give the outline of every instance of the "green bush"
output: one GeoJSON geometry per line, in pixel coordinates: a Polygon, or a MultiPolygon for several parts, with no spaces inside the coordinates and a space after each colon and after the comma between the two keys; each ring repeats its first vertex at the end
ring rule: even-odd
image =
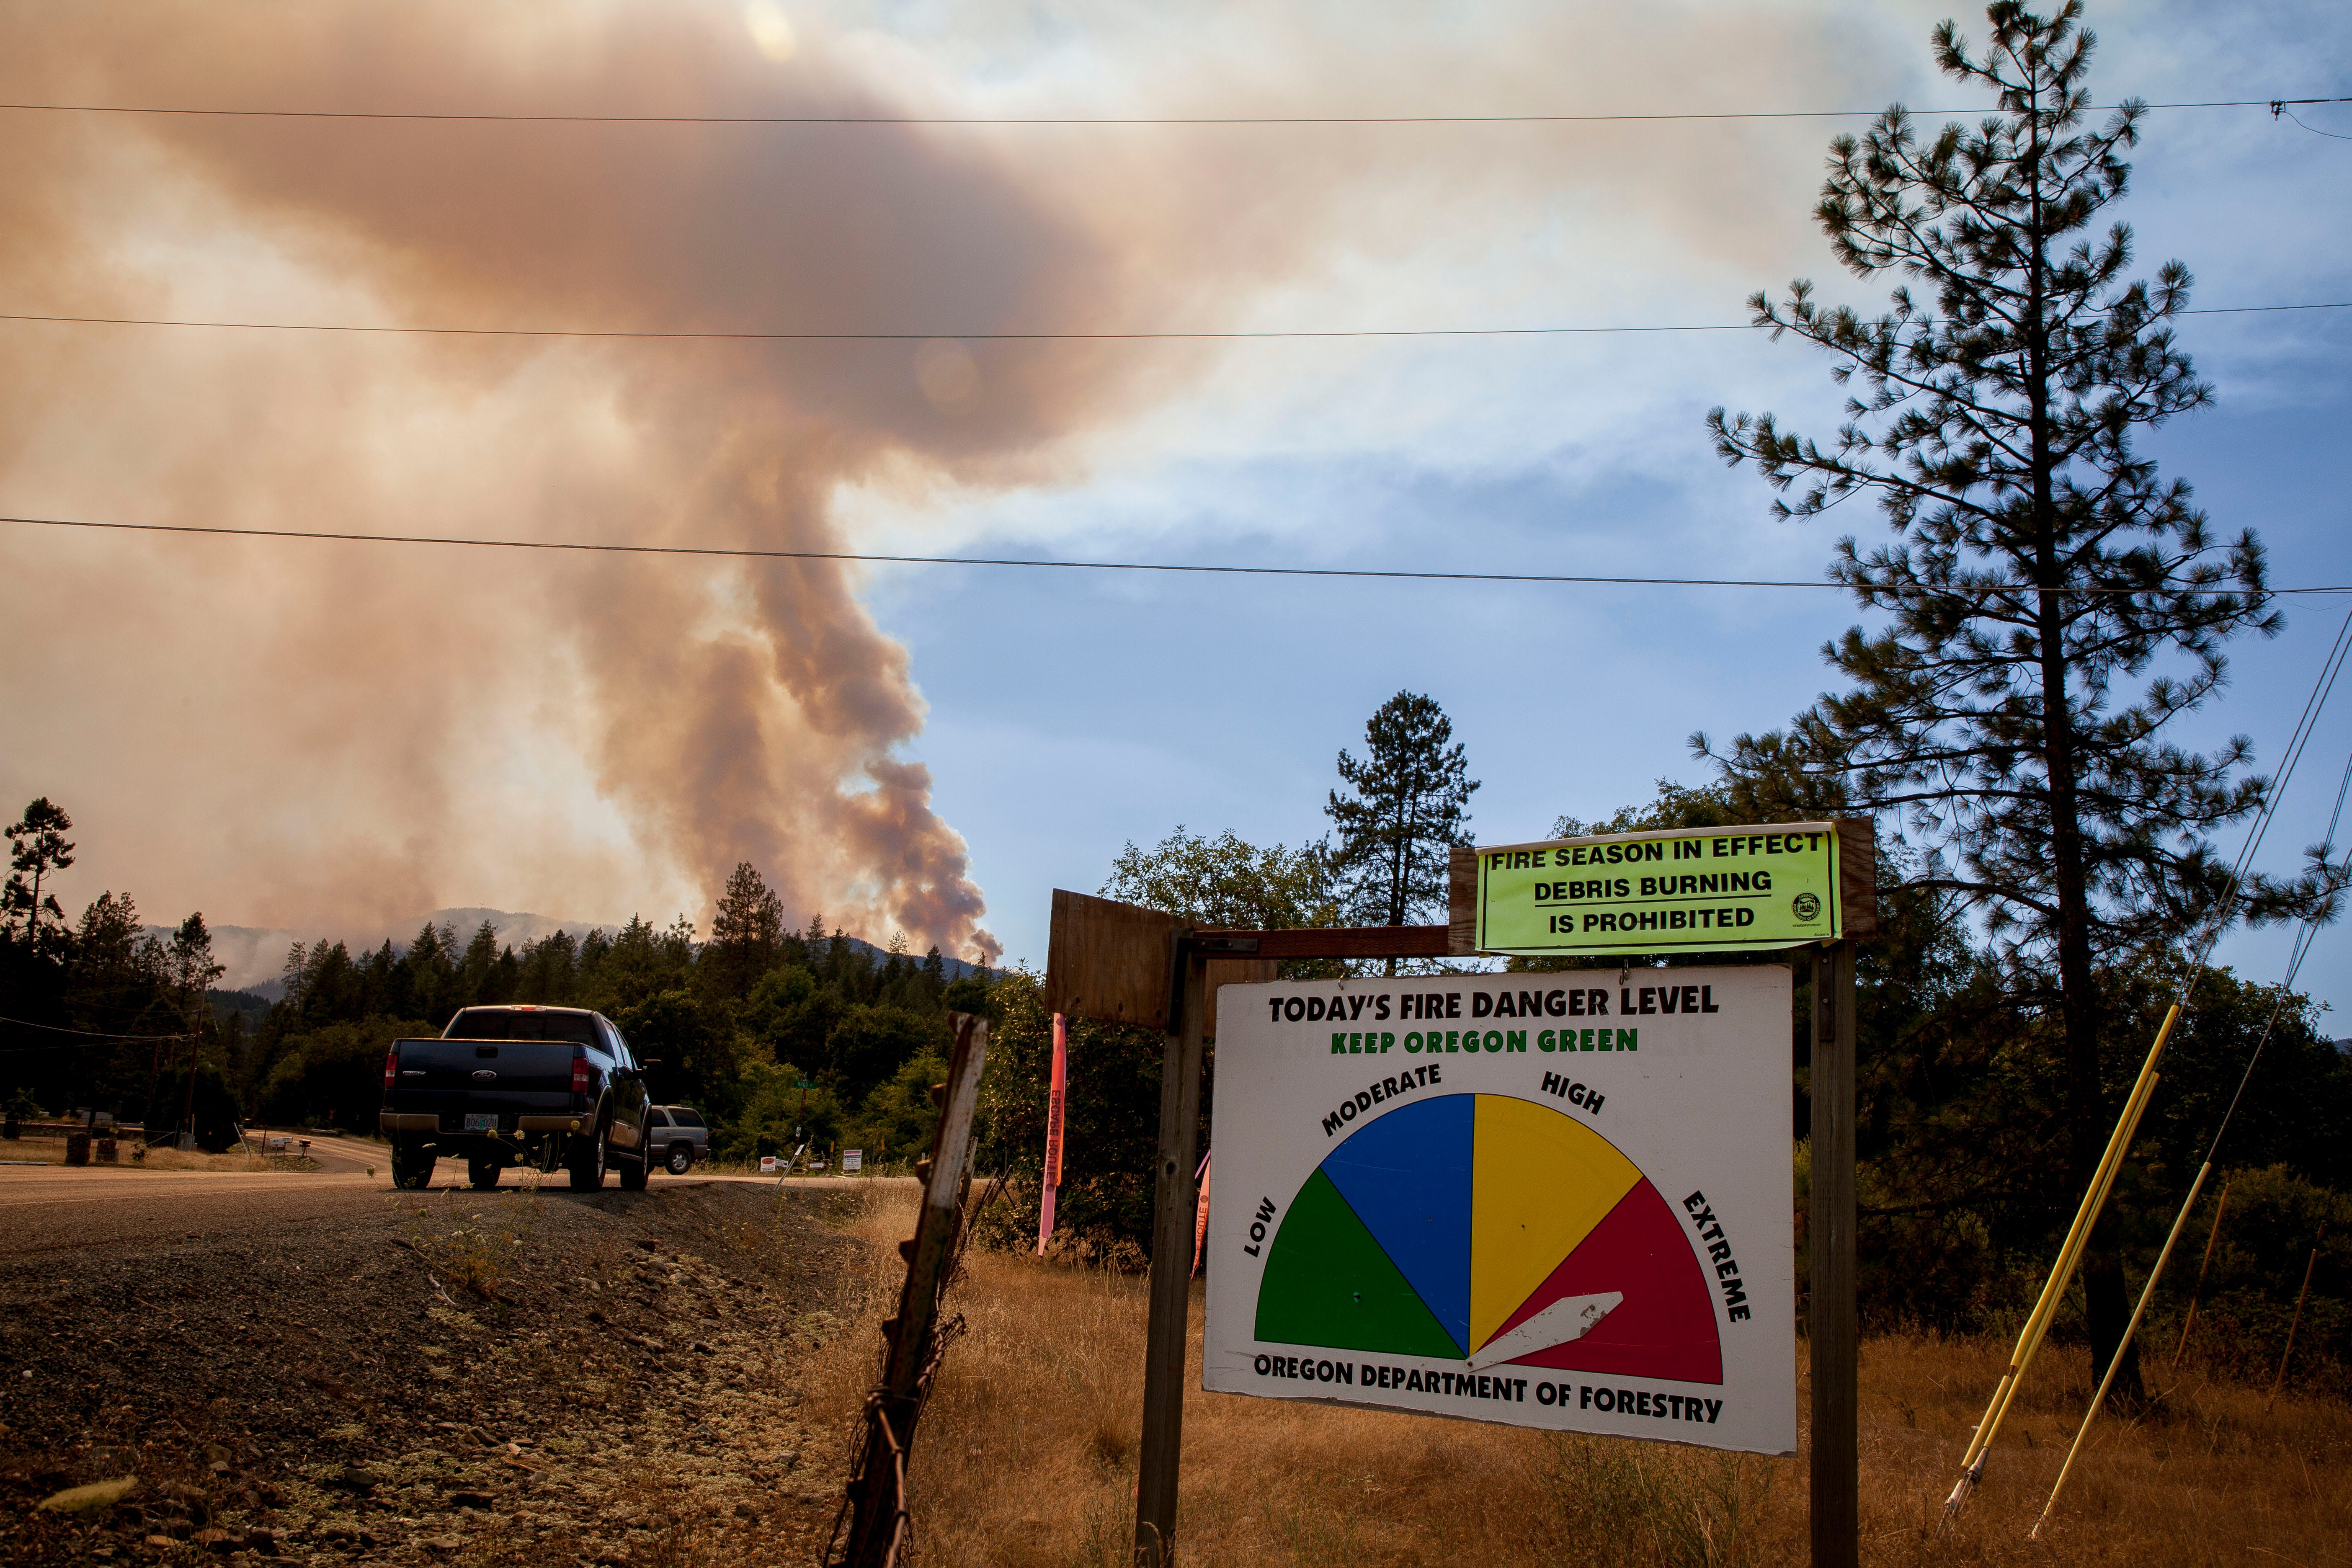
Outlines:
{"type": "Polygon", "coordinates": [[[919,1057],[944,1055],[948,1036],[945,1013],[921,1014],[902,1006],[885,1003],[850,1006],[834,1027],[827,1047],[830,1068],[845,1100],[858,1104],[891,1079],[905,1064],[919,1057]]]}
{"type": "Polygon", "coordinates": [[[803,1135],[819,1147],[837,1140],[843,1119],[838,1100],[821,1082],[803,1092],[798,1086],[806,1074],[790,1063],[753,1062],[743,1067],[739,1077],[741,1110],[734,1119],[711,1130],[714,1156],[729,1161],[753,1160],[764,1155],[790,1155],[801,1141],[793,1136],[796,1124],[805,1129],[803,1135]]]}
{"type": "Polygon", "coordinates": [[[891,1079],[872,1092],[852,1124],[841,1130],[840,1142],[863,1149],[869,1163],[885,1159],[911,1162],[929,1152],[936,1133],[940,1113],[931,1093],[932,1086],[945,1080],[949,1067],[944,1058],[926,1052],[904,1063],[891,1079]]]}
{"type": "Polygon", "coordinates": [[[740,1110],[743,1090],[734,1037],[728,1028],[722,1005],[707,1004],[693,992],[682,987],[666,988],[621,1011],[614,1020],[639,1058],[648,1061],[647,1077],[656,1102],[692,1104],[714,1122],[731,1121],[740,1110]]]}
{"type": "MultiPolygon", "coordinates": [[[[1149,1255],[1164,1036],[1146,1030],[1072,1018],[1069,1022],[1063,1177],[1056,1202],[1056,1244],[1090,1257],[1139,1260],[1149,1255]]],[[[979,1171],[991,1175],[1003,1170],[1022,1177],[1025,1218],[999,1215],[988,1239],[1007,1244],[1024,1234],[1034,1246],[1051,1066],[1051,1022],[1036,976],[1013,971],[993,986],[990,1003],[995,1013],[982,1090],[979,1171]]],[[[1198,1146],[1207,1148],[1208,1097],[1204,1091],[1198,1146]]]]}
{"type": "MultiPolygon", "coordinates": [[[[2298,1293],[2310,1268],[2310,1291],[2295,1334],[2287,1387],[2352,1395],[2352,1197],[2306,1182],[2282,1164],[2230,1174],[2228,1196],[2185,1361],[2221,1375],[2266,1385],[2276,1375],[2298,1293]]],[[[2144,1352],[2159,1365],[2168,1363],[2177,1347],[2219,1199],[2221,1173],[2216,1173],[2182,1237],[2145,1328],[2144,1352]]]]}
{"type": "Polygon", "coordinates": [[[387,1051],[396,1038],[436,1036],[438,1032],[422,1020],[379,1017],[331,1025],[289,1039],[258,1089],[260,1117],[272,1124],[332,1125],[362,1131],[373,1131],[383,1100],[383,1067],[387,1051]]]}
{"type": "Polygon", "coordinates": [[[146,1139],[150,1143],[169,1142],[182,1127],[184,1110],[197,1147],[208,1152],[224,1152],[236,1142],[237,1105],[226,1075],[218,1063],[207,1060],[197,1065],[193,1096],[188,1095],[188,1073],[183,1068],[160,1075],[149,1100],[142,1123],[146,1139]]]}

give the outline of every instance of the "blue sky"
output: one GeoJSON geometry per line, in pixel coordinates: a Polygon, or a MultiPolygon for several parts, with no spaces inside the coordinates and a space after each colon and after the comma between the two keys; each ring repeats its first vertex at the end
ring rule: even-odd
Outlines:
{"type": "MultiPolygon", "coordinates": [[[[1087,576],[970,570],[912,574],[876,594],[884,625],[908,642],[933,714],[917,754],[935,762],[942,811],[967,834],[1007,952],[1042,962],[1045,889],[1097,886],[1123,841],[1153,842],[1177,824],[1292,843],[1319,836],[1337,751],[1358,750],[1369,711],[1400,688],[1428,692],[1446,706],[1483,787],[1474,801],[1476,830],[1493,842],[1541,837],[1558,815],[1593,818],[1649,796],[1658,777],[1696,784],[1709,775],[1685,745],[1693,730],[1718,737],[1782,723],[1826,686],[1818,647],[1853,621],[1849,603],[1831,593],[1087,576]],[[1026,885],[1034,910],[1013,904],[1008,889],[1026,885]]],[[[1814,577],[1826,559],[1827,526],[1773,523],[1761,482],[1717,483],[1696,402],[1684,411],[1692,473],[1580,479],[1538,459],[1517,470],[1465,477],[1370,455],[1342,471],[1278,460],[1171,474],[1169,488],[1203,495],[1202,528],[1307,493],[1385,538],[1315,559],[1349,566],[1616,573],[1662,562],[1670,573],[1814,577]],[[1714,528],[1691,522],[1692,490],[1709,491],[1714,528]]],[[[2279,584],[2342,581],[2347,570],[2330,425],[2341,431],[2342,386],[2334,411],[2233,409],[2224,405],[2165,443],[2168,469],[2192,477],[2218,521],[2245,518],[2263,531],[2279,584]]],[[[2347,603],[2332,595],[2291,601],[2284,635],[2235,649],[2231,687],[2187,730],[2205,743],[2244,732],[2267,765],[2292,729],[2347,603]]],[[[2352,711],[2338,704],[2324,719],[2268,842],[2273,869],[2320,835],[2352,734],[2352,711]]],[[[1273,541],[1229,533],[1202,549],[1171,528],[1131,553],[1162,561],[1288,562],[1273,541]]],[[[2232,936],[2221,954],[2262,975],[2284,962],[2283,936],[2232,936]]],[[[2352,974],[2324,938],[2304,975],[2322,995],[2352,974]]],[[[2314,351],[2305,370],[2325,377],[2328,354],[2314,351]]],[[[2337,367],[2352,334],[2335,332],[2337,367]]]]}
{"type": "MultiPolygon", "coordinates": [[[[130,885],[152,918],[200,906],[220,922],[317,928],[475,904],[599,921],[706,909],[711,860],[752,854],[805,910],[849,910],[874,941],[909,902],[853,848],[867,763],[912,759],[930,770],[925,854],[957,834],[1006,958],[1043,963],[1049,890],[1098,886],[1118,848],[1186,826],[1291,843],[1320,835],[1335,754],[1399,689],[1438,699],[1469,750],[1480,836],[1518,840],[1706,776],[1685,739],[1780,725],[1824,687],[1817,648],[1853,617],[1830,591],[1402,584],[890,566],[855,578],[856,599],[908,656],[905,699],[848,741],[783,690],[673,723],[728,667],[600,663],[604,631],[671,618],[710,648],[793,643],[752,584],[651,563],[621,578],[531,561],[399,561],[0,538],[31,638],[6,656],[26,697],[0,784],[75,805],[89,847],[75,897],[130,885]],[[718,768],[727,724],[761,732],[762,766],[718,768]],[[786,800],[802,776],[846,805],[831,816],[786,800]]],[[[1818,579],[1837,535],[1876,527],[1853,507],[1805,526],[1772,523],[1762,482],[1713,458],[1702,419],[1718,403],[1828,433],[1838,392],[1801,344],[1710,334],[1129,345],[1014,362],[978,350],[976,387],[874,418],[892,433],[807,481],[836,539],[869,550],[1217,563],[1818,579]]],[[[1838,272],[1809,216],[1830,121],[1741,121],[1643,126],[938,128],[913,145],[959,180],[881,171],[875,200],[975,203],[934,267],[860,319],[925,332],[978,321],[1126,330],[1738,323],[1748,293],[1802,276],[1862,306],[1885,294],[1838,272]]],[[[922,5],[672,8],[671,73],[579,70],[639,107],[738,108],[828,93],[941,113],[1155,114],[1962,107],[1927,52],[1942,5],[1476,5],[1427,15],[1318,5],[1170,10],[940,1],[922,5]]],[[[551,349],[454,371],[421,348],[18,339],[1,346],[0,382],[46,412],[0,455],[9,510],[123,516],[163,488],[254,523],[628,538],[638,525],[598,510],[611,494],[664,509],[664,538],[729,538],[731,516],[695,510],[723,463],[685,434],[769,396],[754,361],[551,349]]],[[[434,263],[436,234],[322,195],[264,152],[125,141],[79,216],[129,312],[415,321],[530,311],[530,287],[434,263]]],[[[2352,310],[2194,317],[2180,331],[2220,404],[2148,443],[2228,531],[2258,529],[2279,585],[2352,582],[2341,490],[2352,310]]],[[[2345,301],[2352,147],[2242,107],[2151,113],[2126,207],[2145,268],[2186,260],[2206,307],[2345,301]]],[[[2352,16],[2338,5],[2095,5],[2102,101],[2344,97],[2352,16]]],[[[2294,599],[2284,636],[2235,649],[2232,685],[2187,731],[2201,744],[2242,732],[2273,762],[2348,600],[2294,599]]],[[[2352,737],[2352,699],[2339,692],[2291,790],[2264,863],[2282,869],[2317,833],[2352,737]]],[[[373,100],[432,77],[331,81],[293,54],[279,74],[92,89],[373,100]]],[[[894,346],[774,397],[790,450],[880,363],[901,391],[930,372],[894,346]]],[[[466,58],[452,91],[545,88],[452,7],[414,55],[466,58]]],[[[80,284],[18,257],[0,269],[10,297],[58,310],[80,284]]],[[[2328,934],[2303,976],[2316,994],[2352,1009],[2352,957],[2328,934]]],[[[646,292],[643,325],[732,299],[719,280],[646,292]]],[[[635,8],[550,10],[592,53],[635,8]]],[[[833,305],[799,284],[741,298],[764,321],[833,305]]],[[[2251,932],[2221,954],[2270,979],[2285,939],[2251,932]]],[[[804,226],[853,236],[868,216],[853,192],[804,226]]],[[[622,313],[632,297],[577,283],[563,308],[622,313]]],[[[805,161],[858,146],[839,131],[790,143],[805,161]]],[[[2303,111],[2312,125],[2352,135],[2348,104],[2303,111]]],[[[469,160],[475,144],[436,131],[436,157],[469,160]]],[[[58,87],[20,58],[11,91],[58,87]]]]}
{"type": "MultiPolygon", "coordinates": [[[[965,570],[894,577],[873,596],[887,626],[909,643],[934,715],[917,753],[936,760],[943,812],[967,834],[1007,952],[1042,960],[1046,888],[1096,886],[1122,841],[1151,842],[1177,824],[1294,843],[1318,835],[1337,750],[1360,746],[1362,720],[1395,689],[1423,690],[1445,704],[1477,775],[1476,831],[1496,841],[1538,837],[1560,813],[1592,818],[1650,795],[1654,779],[1704,780],[1685,737],[1777,726],[1824,688],[1819,645],[1853,621],[1851,605],[1831,593],[1073,577],[965,570]]],[[[1813,578],[1839,533],[1876,530],[1858,508],[1804,525],[1775,524],[1761,481],[1716,464],[1701,425],[1707,407],[1769,408],[1825,432],[1837,406],[1823,364],[1798,342],[1711,337],[1232,351],[1234,383],[1307,381],[1310,391],[1270,422],[1247,414],[1248,448],[1200,456],[1178,447],[1077,486],[974,502],[989,541],[1117,539],[1094,552],[1155,560],[1813,578]],[[1584,422],[1622,394],[1629,400],[1597,440],[1584,422]]],[[[2220,405],[2150,439],[2168,472],[2190,478],[2221,530],[2258,529],[2280,585],[2352,581],[2340,481],[2352,331],[2352,312],[2192,318],[2180,331],[2220,405]]],[[[2352,300],[2341,266],[2352,152],[2254,110],[2158,111],[2135,159],[2135,196],[2125,208],[2145,261],[2188,260],[2205,306],[2352,300]]],[[[2102,88],[2161,100],[2325,92],[2311,62],[2340,58],[2347,19],[2316,8],[2236,8],[2210,52],[2194,40],[2218,21],[2185,7],[2101,9],[2102,88]]],[[[1861,304],[1871,289],[1837,272],[1803,216],[1825,130],[1772,133],[1789,153],[1769,243],[1738,258],[1661,257],[1687,283],[1642,289],[1653,321],[1738,321],[1746,289],[1803,275],[1861,304]]],[[[2203,743],[2243,732],[2268,766],[2292,728],[2347,601],[2312,596],[2289,602],[2285,634],[2237,647],[2229,690],[2186,730],[2203,743]]],[[[2352,737],[2352,712],[2339,700],[2321,724],[2263,856],[2277,869],[2319,835],[2352,737]]],[[[1615,300],[1567,289],[1547,297],[1536,279],[1511,315],[1517,321],[1621,320],[1615,300]]],[[[2332,935],[2318,943],[2302,978],[2318,994],[2352,1005],[2352,961],[2332,935]]],[[[2266,978],[2284,961],[2284,935],[2233,934],[2221,956],[2266,978]]],[[[1915,79],[1886,83],[1878,96],[1921,98],[1915,79]]],[[[1784,102],[1759,81],[1746,101],[1784,102]]]]}

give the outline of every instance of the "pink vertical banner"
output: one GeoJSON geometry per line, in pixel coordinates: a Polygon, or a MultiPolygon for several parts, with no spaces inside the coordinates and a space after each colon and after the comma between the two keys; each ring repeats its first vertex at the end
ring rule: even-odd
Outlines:
{"type": "Polygon", "coordinates": [[[1194,1251],[1191,1272],[1195,1277],[1199,1275],[1205,1245],[1205,1231],[1209,1215],[1211,1156],[1205,1153],[1196,1174],[1199,1189],[1196,1209],[1196,1224],[1194,1251]]]}
{"type": "Polygon", "coordinates": [[[1052,1019],[1052,1058],[1037,1251],[1043,1257],[1055,1225],[1056,1196],[1062,1173],[1066,1081],[1066,1028],[1065,1016],[1057,1012],[1052,1019]]]}

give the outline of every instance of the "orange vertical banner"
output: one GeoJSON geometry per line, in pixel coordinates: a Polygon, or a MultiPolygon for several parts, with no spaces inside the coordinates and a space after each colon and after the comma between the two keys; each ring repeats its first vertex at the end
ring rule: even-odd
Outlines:
{"type": "Polygon", "coordinates": [[[1191,1271],[1195,1278],[1199,1274],[1205,1245],[1205,1233],[1209,1216],[1211,1156],[1204,1153],[1197,1175],[1199,1189],[1196,1209],[1196,1224],[1193,1258],[1191,1271]]]}
{"type": "Polygon", "coordinates": [[[1066,1086],[1066,1028],[1065,1016],[1057,1012],[1052,1018],[1052,1057],[1037,1251],[1043,1257],[1055,1226],[1056,1197],[1062,1172],[1066,1086]]]}

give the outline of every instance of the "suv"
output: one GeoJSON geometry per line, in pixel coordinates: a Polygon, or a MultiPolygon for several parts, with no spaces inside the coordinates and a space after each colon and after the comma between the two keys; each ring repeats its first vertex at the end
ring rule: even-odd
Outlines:
{"type": "Polygon", "coordinates": [[[646,1145],[653,1161],[664,1164],[672,1174],[684,1175],[697,1160],[709,1158],[709,1130],[699,1111],[688,1106],[657,1106],[651,1109],[646,1130],[646,1145]]]}
{"type": "Polygon", "coordinates": [[[394,1040],[385,1058],[380,1128],[391,1142],[394,1184],[404,1188],[424,1188],[439,1156],[463,1157],[475,1188],[493,1187],[507,1166],[530,1164],[548,1173],[564,1167],[575,1190],[601,1189],[608,1164],[618,1165],[623,1188],[643,1189],[654,1161],[646,1138],[650,1110],[643,1067],[618,1029],[601,1015],[582,1009],[511,1005],[467,1008],[456,1016],[441,1037],[394,1040]]]}

